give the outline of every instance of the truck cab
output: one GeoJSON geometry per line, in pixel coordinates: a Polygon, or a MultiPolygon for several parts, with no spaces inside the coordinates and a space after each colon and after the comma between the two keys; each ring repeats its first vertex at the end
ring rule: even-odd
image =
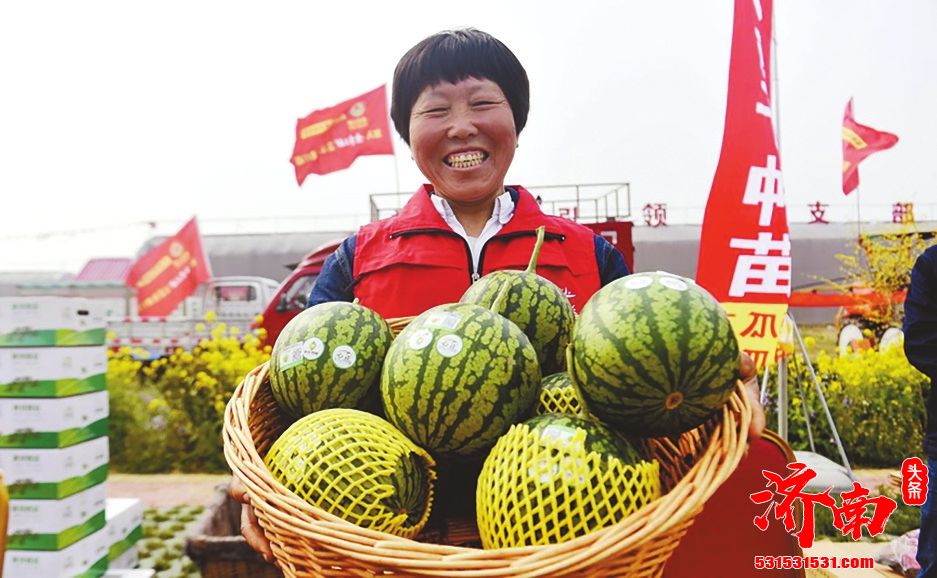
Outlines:
{"type": "Polygon", "coordinates": [[[266,343],[272,345],[286,324],[295,316],[305,308],[311,291],[326,259],[330,255],[336,250],[344,239],[335,239],[320,246],[309,253],[297,264],[293,268],[292,272],[278,287],[262,314],[262,322],[255,324],[254,328],[263,328],[266,332],[266,343]]]}
{"type": "Polygon", "coordinates": [[[273,296],[278,286],[276,280],[255,276],[225,276],[213,278],[202,284],[167,317],[141,317],[136,314],[136,299],[131,295],[126,305],[131,314],[123,317],[116,316],[108,317],[108,346],[113,349],[126,346],[147,350],[149,357],[159,357],[180,348],[190,350],[202,340],[211,337],[211,325],[204,322],[209,311],[213,312],[214,323],[224,323],[228,329],[236,328],[242,336],[251,330],[258,315],[273,296]]]}
{"type": "Polygon", "coordinates": [[[226,322],[236,320],[251,319],[257,315],[275,294],[278,284],[274,280],[262,277],[250,276],[227,276],[214,279],[200,288],[203,292],[200,299],[194,300],[193,307],[203,307],[203,311],[192,311],[191,316],[202,317],[209,310],[215,311],[217,320],[226,322]]]}

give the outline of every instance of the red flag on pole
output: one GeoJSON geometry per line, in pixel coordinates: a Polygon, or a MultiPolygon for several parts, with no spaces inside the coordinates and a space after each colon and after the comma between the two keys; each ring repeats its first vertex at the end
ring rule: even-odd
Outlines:
{"type": "Polygon", "coordinates": [[[790,291],[792,267],[783,178],[772,119],[770,82],[771,64],[772,0],[735,0],[734,19],[724,135],[720,156],[706,207],[701,235],[697,281],[720,301],[728,313],[741,348],[760,366],[773,362],[778,353],[777,345],[790,291]]]}
{"type": "Polygon", "coordinates": [[[318,110],[297,121],[295,144],[291,162],[294,166],[298,184],[301,185],[309,174],[324,174],[346,168],[351,165],[358,156],[394,154],[389,128],[385,84],[372,91],[329,108],[318,110]]]}
{"type": "Polygon", "coordinates": [[[126,281],[128,286],[135,289],[138,306],[138,316],[163,316],[168,315],[203,282],[211,277],[210,266],[204,253],[195,217],[193,217],[177,233],[146,253],[133,264],[126,281]]]}
{"type": "Polygon", "coordinates": [[[898,137],[891,133],[881,131],[859,124],[854,120],[852,108],[852,99],[849,99],[845,109],[842,131],[843,151],[843,193],[848,196],[859,185],[858,164],[871,154],[893,147],[898,141],[898,137]]]}

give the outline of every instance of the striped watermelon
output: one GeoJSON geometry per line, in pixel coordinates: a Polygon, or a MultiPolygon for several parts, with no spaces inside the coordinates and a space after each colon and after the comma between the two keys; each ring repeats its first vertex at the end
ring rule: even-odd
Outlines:
{"type": "Polygon", "coordinates": [[[285,326],[272,348],[269,373],[271,389],[277,402],[283,410],[297,418],[322,409],[357,407],[377,390],[382,362],[393,338],[391,331],[385,320],[373,311],[358,304],[345,302],[329,302],[316,305],[300,313],[285,326]]]}
{"type": "Polygon", "coordinates": [[[698,426],[720,409],[735,388],[739,367],[739,348],[727,315],[721,305],[707,292],[690,280],[666,272],[631,274],[604,287],[591,298],[577,320],[572,337],[572,376],[579,385],[588,406],[600,419],[628,434],[644,437],[676,435],[698,426]]]}
{"type": "Polygon", "coordinates": [[[274,443],[263,461],[275,478],[288,489],[311,504],[357,525],[405,537],[415,537],[428,519],[433,497],[435,471],[432,457],[379,417],[353,409],[331,409],[315,412],[294,422],[274,443]]]}
{"type": "Polygon", "coordinates": [[[608,428],[596,420],[565,413],[546,413],[527,420],[523,423],[533,431],[539,432],[541,437],[546,437],[559,440],[571,440],[578,428],[586,432],[583,449],[587,452],[594,452],[607,457],[614,457],[621,460],[625,463],[635,463],[645,459],[643,453],[627,439],[608,428]]]}
{"type": "Polygon", "coordinates": [[[565,414],[543,414],[513,427],[498,440],[485,462],[479,477],[476,495],[477,525],[484,548],[506,548],[564,542],[618,522],[660,496],[659,463],[645,459],[637,449],[598,422],[565,414]]]}
{"type": "Polygon", "coordinates": [[[430,451],[436,457],[470,457],[485,451],[514,423],[527,416],[536,401],[541,376],[535,352],[528,339],[516,325],[499,315],[474,304],[448,304],[435,307],[416,317],[396,338],[388,351],[381,378],[381,392],[386,418],[418,445],[430,451]]]}
{"type": "Polygon", "coordinates": [[[537,353],[543,374],[565,370],[565,349],[569,341],[575,318],[571,304],[560,288],[550,281],[536,274],[536,266],[546,230],[542,226],[537,229],[537,240],[527,269],[523,271],[502,270],[489,273],[471,285],[461,299],[462,303],[474,303],[486,308],[491,308],[505,283],[510,285],[508,296],[496,311],[511,320],[526,334],[537,353]]]}
{"type": "Polygon", "coordinates": [[[562,413],[577,415],[583,410],[584,405],[578,393],[567,372],[563,371],[546,376],[542,380],[539,398],[539,402],[536,412],[537,414],[562,413]]]}

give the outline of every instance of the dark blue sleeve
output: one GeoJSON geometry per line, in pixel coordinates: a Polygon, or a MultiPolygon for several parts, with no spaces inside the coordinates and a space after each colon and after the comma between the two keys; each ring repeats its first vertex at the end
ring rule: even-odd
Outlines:
{"type": "Polygon", "coordinates": [[[625,262],[623,254],[604,238],[600,235],[596,234],[594,239],[596,259],[600,277],[601,285],[604,286],[619,278],[629,275],[630,272],[625,262]]]}
{"type": "Polygon", "coordinates": [[[931,247],[920,256],[912,270],[911,281],[905,304],[904,332],[905,336],[904,347],[909,362],[933,381],[937,381],[937,245],[931,247]]]}
{"type": "Polygon", "coordinates": [[[353,287],[353,261],[356,243],[356,236],[352,235],[344,240],[334,253],[326,259],[311,291],[307,304],[307,308],[320,303],[334,301],[345,301],[350,302],[354,300],[353,287]]]}

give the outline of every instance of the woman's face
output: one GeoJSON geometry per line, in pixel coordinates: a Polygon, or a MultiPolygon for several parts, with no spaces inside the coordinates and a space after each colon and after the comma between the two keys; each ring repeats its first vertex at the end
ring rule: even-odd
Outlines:
{"type": "Polygon", "coordinates": [[[455,84],[444,82],[425,88],[417,99],[411,112],[409,137],[412,154],[420,170],[434,187],[436,193],[448,200],[458,203],[472,204],[491,201],[503,192],[505,175],[512,162],[517,143],[517,138],[512,110],[500,87],[494,81],[469,77],[455,84]]]}

